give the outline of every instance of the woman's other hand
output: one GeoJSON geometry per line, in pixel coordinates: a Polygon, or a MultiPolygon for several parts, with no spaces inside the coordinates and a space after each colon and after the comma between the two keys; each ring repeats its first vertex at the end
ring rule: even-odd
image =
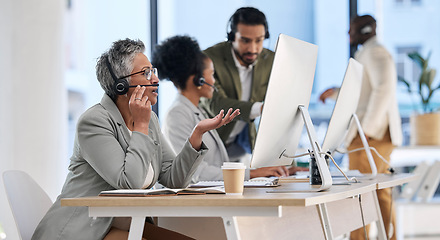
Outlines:
{"type": "Polygon", "coordinates": [[[225,116],[224,114],[224,110],[221,110],[218,115],[210,119],[205,119],[199,122],[194,129],[192,135],[191,135],[189,140],[194,149],[199,150],[200,150],[202,139],[203,134],[211,130],[216,129],[231,122],[234,118],[240,114],[239,108],[234,111],[231,107],[226,114],[225,116]]]}
{"type": "Polygon", "coordinates": [[[224,114],[224,110],[221,110],[218,115],[217,115],[213,118],[209,119],[205,119],[199,122],[196,127],[197,128],[203,133],[204,133],[211,130],[216,129],[231,122],[234,118],[240,114],[240,113],[239,109],[237,109],[233,112],[231,107],[226,114],[225,116],[224,114]]]}

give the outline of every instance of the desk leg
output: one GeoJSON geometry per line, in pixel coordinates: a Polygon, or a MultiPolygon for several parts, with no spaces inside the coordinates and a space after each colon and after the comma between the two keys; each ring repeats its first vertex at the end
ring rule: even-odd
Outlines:
{"type": "Polygon", "coordinates": [[[333,238],[332,230],[331,229],[330,222],[328,214],[327,207],[325,203],[321,203],[323,204],[318,204],[317,207],[320,217],[321,223],[325,237],[325,239],[330,240],[334,239],[333,238]]]}
{"type": "Polygon", "coordinates": [[[128,240],[139,240],[142,238],[144,226],[145,224],[145,217],[134,217],[133,215],[131,222],[128,240]]]}
{"type": "Polygon", "coordinates": [[[381,240],[387,240],[384,224],[380,209],[380,206],[378,200],[376,191],[373,191],[373,195],[376,212],[377,217],[376,224],[378,231],[378,239],[381,240]]]}
{"type": "Polygon", "coordinates": [[[241,238],[238,227],[236,219],[236,217],[222,217],[226,234],[228,240],[240,240],[241,238]]]}

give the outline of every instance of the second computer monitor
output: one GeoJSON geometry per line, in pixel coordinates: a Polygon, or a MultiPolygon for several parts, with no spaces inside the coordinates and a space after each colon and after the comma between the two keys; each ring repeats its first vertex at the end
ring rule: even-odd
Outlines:
{"type": "Polygon", "coordinates": [[[322,150],[326,152],[328,151],[333,152],[344,142],[353,114],[355,114],[357,107],[361,90],[363,68],[362,64],[351,58],[350,58],[342,84],[340,88],[328,127],[322,146],[322,150]]]}

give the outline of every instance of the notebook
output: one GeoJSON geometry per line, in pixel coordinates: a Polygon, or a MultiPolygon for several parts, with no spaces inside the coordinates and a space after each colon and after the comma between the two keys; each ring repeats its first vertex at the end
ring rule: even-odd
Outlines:
{"type": "Polygon", "coordinates": [[[225,194],[224,187],[208,187],[210,188],[192,189],[187,188],[183,189],[172,189],[168,188],[158,189],[123,189],[113,190],[101,191],[100,196],[120,196],[125,197],[129,196],[134,197],[140,197],[159,196],[182,195],[192,195],[215,194],[225,194]]]}

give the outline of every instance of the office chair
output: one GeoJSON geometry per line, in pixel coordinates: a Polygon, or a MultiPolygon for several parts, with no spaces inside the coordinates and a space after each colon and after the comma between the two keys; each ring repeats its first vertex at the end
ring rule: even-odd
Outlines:
{"type": "Polygon", "coordinates": [[[6,193],[19,234],[22,240],[30,240],[37,226],[52,204],[51,200],[43,189],[25,172],[17,170],[11,170],[3,172],[3,179],[6,193]]]}

